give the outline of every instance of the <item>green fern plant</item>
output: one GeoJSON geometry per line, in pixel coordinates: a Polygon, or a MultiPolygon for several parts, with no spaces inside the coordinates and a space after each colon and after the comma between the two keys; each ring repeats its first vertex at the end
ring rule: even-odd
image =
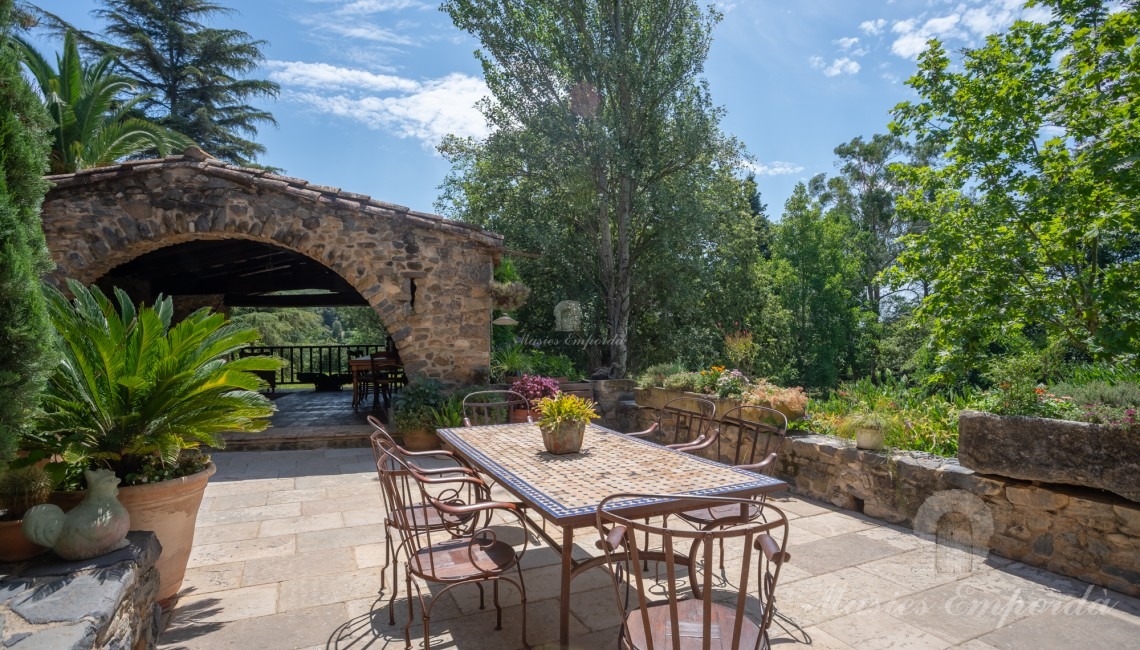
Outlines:
{"type": "Polygon", "coordinates": [[[186,475],[202,467],[206,461],[183,452],[203,446],[222,447],[222,432],[254,432],[266,429],[275,406],[257,391],[260,380],[251,371],[279,369],[278,360],[256,356],[237,358],[237,351],[258,339],[257,331],[228,323],[224,316],[202,308],[172,326],[172,299],[160,296],[153,307],[135,306],[123,290],[114,290],[117,307],[98,288],[67,281],[72,300],[53,287],[45,287],[49,314],[55,329],[59,365],[47,384],[34,442],[40,456],[57,455],[64,460],[46,466],[66,487],[77,487],[83,468],[110,467],[126,485],[186,475]]]}

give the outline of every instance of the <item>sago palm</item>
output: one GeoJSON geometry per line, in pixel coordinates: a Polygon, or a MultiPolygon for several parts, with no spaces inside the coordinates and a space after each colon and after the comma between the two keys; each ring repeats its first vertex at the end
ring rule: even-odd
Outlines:
{"type": "Polygon", "coordinates": [[[40,54],[25,41],[20,41],[21,56],[38,85],[48,112],[55,122],[52,134],[51,173],[67,173],[82,169],[109,165],[124,158],[144,152],[155,151],[160,155],[181,150],[193,143],[189,138],[139,116],[136,106],[146,98],[145,94],[130,96],[134,89],[130,81],[115,73],[116,60],[109,55],[88,66],[80,57],[75,35],[69,31],[65,37],[63,53],[57,55],[55,68],[40,54]]]}
{"type": "Polygon", "coordinates": [[[50,317],[57,333],[59,365],[48,384],[37,436],[45,451],[61,456],[66,464],[56,467],[71,476],[88,467],[111,467],[127,484],[147,480],[147,467],[177,467],[182,451],[202,445],[222,446],[221,432],[253,432],[265,429],[274,406],[257,391],[260,379],[249,371],[279,369],[280,361],[264,357],[232,358],[242,347],[258,339],[257,331],[228,323],[223,315],[202,308],[172,326],[172,299],[160,296],[153,307],[135,306],[123,291],[115,289],[116,305],[97,288],[69,281],[71,300],[53,286],[45,288],[50,317]]]}

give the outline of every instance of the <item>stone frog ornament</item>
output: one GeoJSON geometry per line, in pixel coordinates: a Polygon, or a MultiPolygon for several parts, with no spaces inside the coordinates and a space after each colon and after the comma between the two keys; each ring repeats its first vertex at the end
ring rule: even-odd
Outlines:
{"type": "Polygon", "coordinates": [[[130,518],[126,508],[117,500],[119,478],[109,469],[84,471],[88,488],[86,497],[79,505],[65,514],[57,505],[46,504],[35,506],[26,512],[22,524],[24,535],[32,542],[51,549],[64,560],[82,560],[101,555],[127,546],[129,542],[125,538],[130,527],[130,518]]]}

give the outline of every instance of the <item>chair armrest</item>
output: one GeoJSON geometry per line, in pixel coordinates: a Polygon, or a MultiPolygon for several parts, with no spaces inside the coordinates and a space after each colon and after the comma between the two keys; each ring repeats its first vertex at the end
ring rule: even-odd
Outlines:
{"type": "Polygon", "coordinates": [[[519,502],[510,502],[484,501],[471,504],[457,505],[453,505],[432,499],[434,506],[442,512],[454,515],[470,514],[488,510],[506,510],[512,512],[519,513],[523,508],[523,504],[519,502]]]}
{"type": "Polygon", "coordinates": [[[771,535],[765,534],[756,539],[754,545],[757,550],[762,551],[769,560],[781,564],[790,560],[790,554],[781,551],[779,545],[771,535]]]}
{"type": "Polygon", "coordinates": [[[758,463],[738,466],[738,468],[750,471],[763,470],[773,464],[777,457],[777,454],[773,452],[768,455],[765,459],[758,463]]]}
{"type": "Polygon", "coordinates": [[[621,546],[625,538],[627,527],[620,525],[616,525],[610,532],[601,539],[596,542],[596,547],[600,550],[608,550],[612,552],[621,546]]]}
{"type": "Polygon", "coordinates": [[[641,437],[649,435],[655,432],[659,429],[659,423],[655,423],[648,429],[643,431],[637,432],[633,432],[622,434],[631,437],[641,437]]]}

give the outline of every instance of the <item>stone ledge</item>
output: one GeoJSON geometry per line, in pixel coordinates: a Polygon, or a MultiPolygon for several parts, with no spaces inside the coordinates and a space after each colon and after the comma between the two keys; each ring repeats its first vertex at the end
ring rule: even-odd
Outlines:
{"type": "Polygon", "coordinates": [[[0,566],[0,645],[21,650],[106,649],[140,649],[153,647],[158,634],[161,613],[155,601],[160,579],[154,565],[162,551],[156,536],[148,531],[133,531],[127,536],[131,544],[123,549],[84,561],[63,562],[50,553],[29,562],[0,566]]]}
{"type": "MultiPolygon", "coordinates": [[[[943,500],[974,505],[992,517],[993,526],[988,538],[977,543],[1001,556],[1140,597],[1140,504],[1099,489],[1038,483],[977,473],[959,464],[958,460],[917,452],[870,452],[856,449],[851,441],[832,436],[791,433],[781,449],[773,473],[790,484],[791,491],[896,524],[914,528],[921,509],[927,504],[925,515],[929,519],[930,504],[943,500]]],[[[941,534],[942,526],[969,525],[946,515],[964,514],[955,510],[933,518],[941,534]]],[[[645,428],[656,412],[651,405],[642,404],[640,425],[645,428]]],[[[712,446],[705,453],[710,456],[716,453],[712,446]]],[[[951,536],[964,531],[950,529],[951,536]]]]}

